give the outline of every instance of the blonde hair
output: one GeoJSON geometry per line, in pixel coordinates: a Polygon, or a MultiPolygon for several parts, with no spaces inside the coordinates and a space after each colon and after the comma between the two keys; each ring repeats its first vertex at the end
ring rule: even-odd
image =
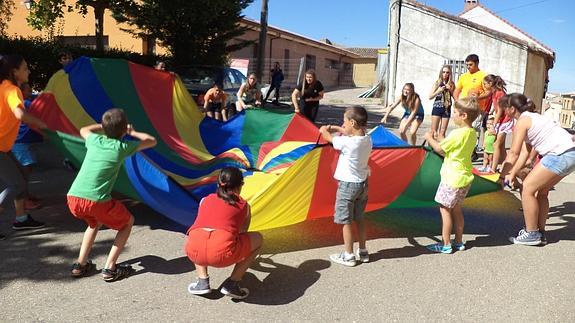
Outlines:
{"type": "Polygon", "coordinates": [[[461,113],[465,113],[467,116],[469,121],[472,122],[477,118],[480,112],[478,101],[475,97],[468,97],[457,100],[455,103],[455,108],[461,113]]]}

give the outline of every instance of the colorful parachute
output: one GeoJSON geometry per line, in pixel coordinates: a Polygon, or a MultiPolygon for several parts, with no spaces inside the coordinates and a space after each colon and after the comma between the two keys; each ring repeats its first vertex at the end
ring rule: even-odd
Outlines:
{"type": "MultiPolygon", "coordinates": [[[[235,166],[244,169],[245,184],[241,195],[251,203],[253,215],[251,229],[258,230],[284,226],[310,219],[332,215],[337,185],[333,177],[338,155],[332,147],[319,141],[317,127],[299,115],[280,110],[248,110],[223,123],[203,116],[177,76],[123,60],[81,57],[54,75],[43,93],[33,103],[31,111],[46,122],[54,132],[48,132],[51,142],[79,167],[85,154],[83,140],[78,137],[80,127],[98,122],[105,111],[113,107],[119,107],[125,110],[131,123],[137,130],[149,133],[159,140],[155,148],[138,153],[126,161],[117,182],[115,190],[148,205],[168,218],[187,226],[195,220],[199,199],[215,190],[215,182],[218,170],[226,166],[235,166]]],[[[371,134],[375,146],[370,159],[369,198],[367,211],[390,207],[416,207],[434,205],[433,197],[439,181],[440,157],[421,147],[410,147],[382,127],[377,127],[371,134]]],[[[498,185],[477,176],[471,188],[471,195],[498,190],[498,185]]]]}

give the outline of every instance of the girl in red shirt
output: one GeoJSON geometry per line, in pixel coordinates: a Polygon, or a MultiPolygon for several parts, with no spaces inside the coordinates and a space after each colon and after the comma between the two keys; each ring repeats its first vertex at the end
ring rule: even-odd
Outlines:
{"type": "Polygon", "coordinates": [[[218,179],[217,191],[205,197],[200,203],[197,217],[194,223],[188,230],[188,237],[185,247],[188,258],[194,263],[198,277],[197,281],[190,284],[188,290],[191,294],[201,295],[211,292],[209,283],[208,266],[222,268],[235,264],[232,274],[222,285],[220,292],[225,295],[241,300],[249,295],[249,289],[240,287],[239,282],[260,250],[263,240],[262,235],[258,232],[247,232],[250,222],[251,214],[249,204],[239,196],[244,183],[241,171],[233,166],[222,169],[218,179]]]}

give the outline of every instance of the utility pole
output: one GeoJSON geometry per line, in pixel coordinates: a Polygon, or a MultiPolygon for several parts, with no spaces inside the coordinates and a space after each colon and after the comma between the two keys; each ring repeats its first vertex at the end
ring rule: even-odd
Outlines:
{"type": "Polygon", "coordinates": [[[267,33],[267,18],[268,4],[268,0],[262,0],[261,14],[260,21],[260,28],[261,28],[259,37],[258,50],[257,64],[256,73],[257,77],[260,82],[263,80],[263,69],[265,57],[265,48],[267,33]]]}

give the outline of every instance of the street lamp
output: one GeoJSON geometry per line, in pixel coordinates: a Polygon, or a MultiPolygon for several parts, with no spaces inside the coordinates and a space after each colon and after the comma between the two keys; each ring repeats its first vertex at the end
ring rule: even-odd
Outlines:
{"type": "Polygon", "coordinates": [[[23,0],[23,2],[22,2],[28,11],[29,9],[30,11],[32,4],[33,6],[33,0],[23,0]]]}

